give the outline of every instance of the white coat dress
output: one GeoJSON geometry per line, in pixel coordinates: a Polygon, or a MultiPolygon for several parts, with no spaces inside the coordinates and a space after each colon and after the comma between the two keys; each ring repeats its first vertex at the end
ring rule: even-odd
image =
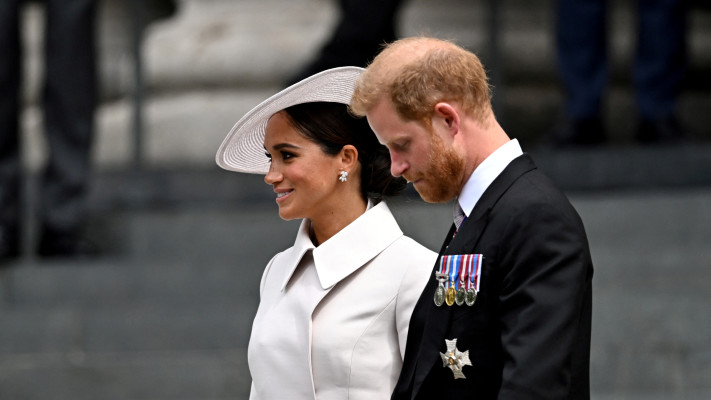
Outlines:
{"type": "Polygon", "coordinates": [[[320,246],[315,248],[309,236],[309,221],[302,221],[294,246],[276,255],[265,268],[260,288],[260,303],[253,325],[248,351],[249,366],[252,377],[250,400],[300,400],[305,399],[328,400],[366,400],[389,399],[400,372],[411,313],[431,273],[437,255],[403,234],[385,202],[373,206],[371,202],[365,213],[320,246]]]}

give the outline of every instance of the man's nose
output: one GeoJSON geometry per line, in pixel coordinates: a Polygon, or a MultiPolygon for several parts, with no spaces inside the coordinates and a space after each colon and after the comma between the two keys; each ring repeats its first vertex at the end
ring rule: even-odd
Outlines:
{"type": "Polygon", "coordinates": [[[400,157],[391,153],[391,174],[395,177],[400,177],[407,170],[408,166],[407,162],[400,157]]]}

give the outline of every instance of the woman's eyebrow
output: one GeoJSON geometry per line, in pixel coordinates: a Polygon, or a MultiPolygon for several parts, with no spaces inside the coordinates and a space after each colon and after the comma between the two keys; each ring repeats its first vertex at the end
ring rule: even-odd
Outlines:
{"type": "MultiPolygon", "coordinates": [[[[280,143],[273,146],[274,151],[275,150],[281,150],[286,148],[289,149],[299,149],[300,147],[293,144],[287,143],[280,143]]],[[[265,149],[266,151],[266,146],[265,149]]]]}

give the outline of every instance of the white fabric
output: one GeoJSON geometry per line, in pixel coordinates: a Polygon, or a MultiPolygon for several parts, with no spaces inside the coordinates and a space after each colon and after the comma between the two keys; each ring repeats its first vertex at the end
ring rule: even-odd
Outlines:
{"type": "Polygon", "coordinates": [[[489,186],[513,160],[523,154],[521,147],[517,139],[513,139],[500,147],[487,157],[473,172],[464,186],[457,199],[459,205],[467,217],[470,215],[474,207],[485,191],[489,186]]]}
{"type": "Polygon", "coordinates": [[[403,235],[386,204],[382,202],[369,209],[360,217],[327,241],[315,248],[309,237],[309,221],[302,221],[294,246],[276,255],[266,267],[260,287],[261,300],[253,325],[248,351],[249,365],[253,381],[250,399],[269,399],[366,400],[389,399],[401,368],[411,313],[430,275],[438,255],[403,235]]]}

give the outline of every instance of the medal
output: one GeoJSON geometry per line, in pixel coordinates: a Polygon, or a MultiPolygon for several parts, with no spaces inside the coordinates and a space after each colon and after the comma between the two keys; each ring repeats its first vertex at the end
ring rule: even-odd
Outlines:
{"type": "Polygon", "coordinates": [[[434,303],[439,307],[444,303],[445,299],[445,290],[444,283],[446,280],[447,275],[440,273],[436,273],[436,278],[439,282],[439,283],[435,291],[434,298],[434,303]]]}
{"type": "Polygon", "coordinates": [[[447,289],[445,299],[446,303],[448,306],[452,306],[455,302],[456,293],[454,288],[455,287],[451,286],[447,289]]]}
{"type": "Polygon", "coordinates": [[[465,301],[468,306],[472,306],[476,301],[479,289],[480,278],[482,261],[483,261],[483,254],[475,254],[469,267],[469,279],[468,281],[469,287],[466,293],[465,301]]]}
{"type": "Polygon", "coordinates": [[[456,294],[456,279],[458,275],[459,270],[458,266],[459,266],[458,260],[460,256],[453,255],[447,257],[447,269],[449,273],[449,278],[448,285],[445,297],[445,301],[448,306],[452,306],[455,302],[456,294]]]}
{"type": "Polygon", "coordinates": [[[435,277],[438,282],[433,298],[435,305],[439,307],[446,303],[449,306],[456,304],[460,306],[465,304],[470,307],[476,302],[479,290],[482,264],[484,256],[481,254],[466,254],[464,255],[443,255],[440,257],[439,266],[435,273],[435,277]]]}
{"type": "Polygon", "coordinates": [[[465,300],[465,304],[466,302],[467,306],[471,306],[475,303],[477,296],[477,294],[475,290],[471,287],[466,291],[465,300]]]}
{"type": "Polygon", "coordinates": [[[467,267],[470,257],[469,255],[462,255],[458,259],[460,266],[459,283],[459,287],[456,292],[455,299],[455,303],[460,306],[464,304],[466,295],[465,285],[465,281],[468,277],[467,272],[468,268],[467,267]]]}
{"type": "Polygon", "coordinates": [[[464,282],[462,281],[459,288],[456,292],[455,297],[455,302],[456,304],[461,306],[465,302],[466,292],[464,289],[464,282]]]}
{"type": "Polygon", "coordinates": [[[443,367],[446,367],[452,370],[455,379],[466,379],[466,378],[462,371],[463,367],[472,365],[468,355],[469,351],[460,352],[457,348],[457,338],[450,340],[445,339],[446,347],[447,347],[446,353],[440,353],[443,363],[443,367]]]}
{"type": "Polygon", "coordinates": [[[439,271],[435,273],[435,279],[439,282],[434,295],[434,301],[435,305],[439,307],[445,302],[446,292],[444,282],[447,281],[449,272],[449,266],[448,264],[449,256],[444,256],[444,255],[440,257],[440,262],[439,271]]]}

